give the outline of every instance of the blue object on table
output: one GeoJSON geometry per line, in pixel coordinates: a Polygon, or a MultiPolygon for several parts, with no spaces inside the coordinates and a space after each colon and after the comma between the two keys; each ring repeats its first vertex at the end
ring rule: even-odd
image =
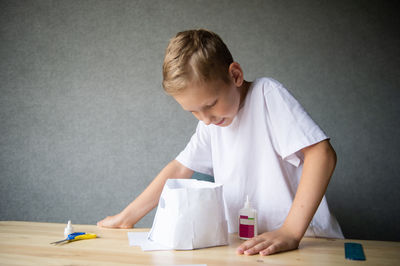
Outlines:
{"type": "Polygon", "coordinates": [[[76,233],[69,234],[67,238],[62,240],[50,243],[51,244],[57,244],[68,241],[75,239],[76,236],[80,235],[84,235],[86,233],[84,232],[74,232],[76,233]]]}
{"type": "Polygon", "coordinates": [[[345,251],[345,258],[349,260],[355,260],[364,261],[366,260],[362,245],[358,243],[353,243],[347,242],[349,243],[344,243],[345,251]]]}

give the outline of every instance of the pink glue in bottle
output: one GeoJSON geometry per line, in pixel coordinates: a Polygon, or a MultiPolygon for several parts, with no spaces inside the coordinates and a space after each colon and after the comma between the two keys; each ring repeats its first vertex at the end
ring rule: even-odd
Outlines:
{"type": "Polygon", "coordinates": [[[252,238],[256,236],[257,234],[257,214],[256,210],[252,208],[250,204],[248,194],[244,206],[244,208],[240,209],[239,214],[239,231],[238,229],[239,238],[242,239],[247,240],[252,238]]]}

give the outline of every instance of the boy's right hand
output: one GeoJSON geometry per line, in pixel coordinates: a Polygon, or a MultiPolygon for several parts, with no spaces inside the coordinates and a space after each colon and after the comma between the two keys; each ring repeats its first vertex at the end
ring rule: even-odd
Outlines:
{"type": "Polygon", "coordinates": [[[97,226],[100,227],[111,228],[115,228],[126,229],[133,228],[133,224],[128,222],[125,218],[122,213],[120,213],[118,214],[113,216],[109,216],[98,222],[97,221],[97,226]]]}

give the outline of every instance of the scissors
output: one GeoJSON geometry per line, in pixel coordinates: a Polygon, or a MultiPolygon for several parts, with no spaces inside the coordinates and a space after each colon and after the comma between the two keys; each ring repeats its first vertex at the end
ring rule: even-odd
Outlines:
{"type": "Polygon", "coordinates": [[[98,236],[95,234],[91,234],[83,232],[74,232],[76,233],[69,234],[67,238],[62,240],[50,243],[50,244],[54,244],[56,245],[65,242],[69,242],[77,240],[90,239],[96,238],[98,236]]]}

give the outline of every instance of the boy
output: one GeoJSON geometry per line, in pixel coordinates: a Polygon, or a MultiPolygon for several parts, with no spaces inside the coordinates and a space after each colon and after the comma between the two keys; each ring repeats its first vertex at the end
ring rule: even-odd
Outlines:
{"type": "Polygon", "coordinates": [[[240,65],[234,61],[228,49],[218,35],[206,30],[192,30],[178,33],[170,42],[167,48],[163,66],[163,87],[181,105],[184,110],[192,112],[199,122],[195,133],[186,147],[177,158],[168,164],[142,193],[120,213],[98,222],[98,226],[105,227],[130,228],[157,205],[163,187],[167,178],[190,178],[195,171],[215,176],[215,182],[224,184],[224,198],[227,207],[228,231],[233,232],[238,230],[238,210],[243,207],[245,196],[249,195],[252,205],[258,210],[258,228],[261,234],[241,244],[236,253],[249,255],[256,254],[267,255],[296,248],[304,235],[311,236],[343,238],[340,227],[329,211],[324,195],[336,163],[336,155],[326,136],[282,85],[272,79],[264,78],[251,82],[245,81],[240,65]]]}

